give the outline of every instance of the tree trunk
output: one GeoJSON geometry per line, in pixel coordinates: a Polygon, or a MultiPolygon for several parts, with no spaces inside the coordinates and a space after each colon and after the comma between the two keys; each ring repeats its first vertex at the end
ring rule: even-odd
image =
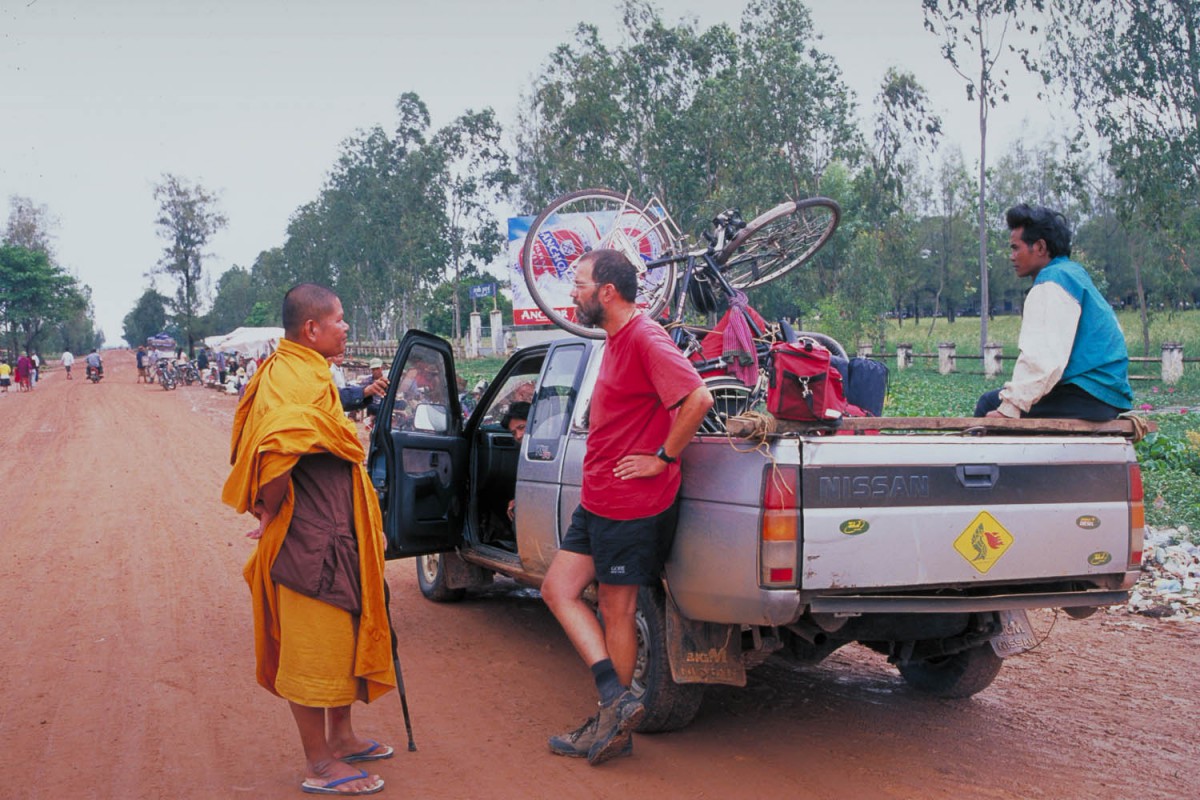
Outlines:
{"type": "Polygon", "coordinates": [[[1127,235],[1126,239],[1130,254],[1130,262],[1134,271],[1135,281],[1142,333],[1143,348],[1142,353],[1143,358],[1149,356],[1150,347],[1149,320],[1141,269],[1139,260],[1134,250],[1131,240],[1127,235]]]}
{"type": "Polygon", "coordinates": [[[980,145],[978,216],[979,234],[980,296],[980,351],[982,355],[989,339],[988,326],[990,310],[989,287],[987,263],[986,194],[986,149],[987,113],[986,70],[982,70],[979,93],[980,109],[979,113],[980,145]]]}

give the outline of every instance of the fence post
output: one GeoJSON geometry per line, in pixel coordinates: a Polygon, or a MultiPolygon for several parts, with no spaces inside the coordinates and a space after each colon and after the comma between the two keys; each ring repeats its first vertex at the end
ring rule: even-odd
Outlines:
{"type": "Polygon", "coordinates": [[[956,371],[956,344],[951,342],[947,343],[943,342],[938,344],[938,357],[939,363],[938,370],[940,374],[949,374],[956,371]]]}
{"type": "Polygon", "coordinates": [[[857,345],[856,354],[857,357],[866,358],[870,358],[873,351],[873,347],[870,341],[865,339],[859,341],[857,345]]]}
{"type": "Polygon", "coordinates": [[[896,345],[896,351],[897,371],[903,370],[913,365],[912,343],[902,343],[896,345]]]}
{"type": "Polygon", "coordinates": [[[466,351],[469,358],[478,358],[480,354],[480,344],[482,336],[481,327],[481,314],[476,311],[472,311],[470,315],[469,324],[469,333],[466,351]]]}
{"type": "Polygon", "coordinates": [[[492,349],[493,355],[502,356],[506,351],[506,341],[505,332],[503,324],[503,312],[498,309],[493,309],[490,313],[490,318],[492,349]]]}
{"type": "Polygon", "coordinates": [[[1002,356],[1003,348],[1001,344],[993,342],[989,342],[984,348],[983,355],[983,368],[985,376],[989,377],[993,377],[999,374],[1002,370],[1002,356]]]}
{"type": "Polygon", "coordinates": [[[1161,377],[1164,384],[1175,385],[1183,378],[1183,344],[1178,342],[1164,342],[1162,346],[1161,371],[1161,377]]]}

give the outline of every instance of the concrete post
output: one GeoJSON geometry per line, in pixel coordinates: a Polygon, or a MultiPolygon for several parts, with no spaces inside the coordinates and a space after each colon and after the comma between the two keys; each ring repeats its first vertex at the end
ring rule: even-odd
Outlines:
{"type": "Polygon", "coordinates": [[[870,341],[866,340],[860,340],[857,346],[856,356],[863,358],[870,358],[873,351],[873,347],[870,341]]]}
{"type": "Polygon", "coordinates": [[[481,327],[481,313],[474,311],[470,313],[469,322],[469,332],[467,348],[466,349],[467,357],[472,358],[478,358],[480,354],[482,334],[481,327]]]}
{"type": "Polygon", "coordinates": [[[503,313],[500,309],[495,309],[490,312],[490,318],[492,349],[493,355],[502,356],[507,352],[505,332],[503,322],[503,313]]]}
{"type": "Polygon", "coordinates": [[[897,370],[903,370],[913,365],[913,356],[912,352],[913,348],[912,344],[908,343],[902,343],[896,345],[896,352],[897,370]]]}
{"type": "Polygon", "coordinates": [[[938,359],[939,363],[938,370],[940,374],[949,374],[956,371],[956,345],[953,343],[944,343],[938,344],[938,359]]]}
{"type": "Polygon", "coordinates": [[[1176,342],[1164,342],[1162,346],[1161,371],[1161,377],[1164,384],[1173,385],[1179,383],[1183,376],[1183,344],[1176,342]]]}
{"type": "Polygon", "coordinates": [[[983,368],[985,376],[990,377],[994,377],[1002,372],[1002,359],[1003,347],[1000,343],[991,342],[984,347],[983,358],[983,368]]]}

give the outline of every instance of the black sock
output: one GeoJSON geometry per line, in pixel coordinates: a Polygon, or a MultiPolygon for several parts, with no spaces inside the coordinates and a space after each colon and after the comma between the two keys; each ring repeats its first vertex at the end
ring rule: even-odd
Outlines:
{"type": "Polygon", "coordinates": [[[619,696],[625,689],[620,682],[610,659],[605,659],[591,666],[591,670],[602,704],[607,704],[619,696]]]}

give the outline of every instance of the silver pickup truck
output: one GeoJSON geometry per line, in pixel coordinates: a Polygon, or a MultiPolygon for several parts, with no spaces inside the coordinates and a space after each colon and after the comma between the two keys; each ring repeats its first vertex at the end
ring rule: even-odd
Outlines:
{"type": "MultiPolygon", "coordinates": [[[[681,515],[661,585],[641,588],[639,596],[639,655],[635,679],[648,709],[643,731],[678,729],[693,720],[707,683],[745,685],[746,671],[773,655],[811,664],[854,641],[886,655],[910,686],[943,697],[967,697],[990,685],[1005,658],[1033,645],[1026,609],[1057,607],[1076,617],[1125,600],[1139,573],[1143,532],[1142,487],[1134,450],[1127,437],[1066,424],[1063,432],[1039,434],[973,429],[943,433],[836,435],[814,430],[772,435],[762,447],[724,434],[700,434],[684,453],[681,515]]],[[[391,386],[372,434],[367,466],[383,506],[389,558],[416,556],[420,589],[429,600],[451,602],[500,575],[539,587],[579,498],[590,398],[604,342],[573,338],[520,350],[505,364],[468,418],[461,411],[450,344],[429,334],[411,332],[402,342],[390,371],[391,386]],[[526,435],[519,445],[501,421],[510,403],[532,400],[526,435]]]]}

